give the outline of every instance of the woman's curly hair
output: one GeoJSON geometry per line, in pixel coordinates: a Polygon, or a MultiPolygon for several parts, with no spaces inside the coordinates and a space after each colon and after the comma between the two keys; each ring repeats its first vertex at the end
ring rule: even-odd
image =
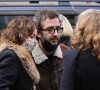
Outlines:
{"type": "Polygon", "coordinates": [[[26,38],[32,35],[34,30],[35,30],[35,25],[34,21],[30,18],[28,18],[24,16],[21,16],[17,17],[18,18],[12,20],[8,25],[6,29],[5,28],[1,34],[1,40],[6,40],[10,41],[14,43],[21,44],[26,40],[26,38]]]}
{"type": "Polygon", "coordinates": [[[75,48],[83,51],[85,50],[92,49],[92,53],[95,57],[96,55],[99,62],[100,60],[100,11],[96,10],[92,9],[94,10],[88,10],[84,12],[79,15],[75,31],[74,36],[71,42],[72,46],[72,48],[75,48]]]}

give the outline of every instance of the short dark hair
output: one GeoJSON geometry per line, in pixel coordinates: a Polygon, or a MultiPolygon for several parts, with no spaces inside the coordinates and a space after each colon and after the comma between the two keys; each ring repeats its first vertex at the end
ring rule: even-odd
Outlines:
{"type": "Polygon", "coordinates": [[[41,31],[42,27],[43,27],[41,22],[44,20],[46,20],[46,18],[53,19],[54,18],[58,18],[60,22],[59,15],[60,13],[54,10],[50,9],[44,9],[39,11],[38,11],[33,18],[35,22],[37,30],[40,31],[41,31]]]}

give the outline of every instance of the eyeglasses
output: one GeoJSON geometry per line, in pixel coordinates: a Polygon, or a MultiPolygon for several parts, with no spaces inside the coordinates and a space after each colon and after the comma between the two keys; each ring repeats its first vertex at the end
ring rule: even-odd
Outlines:
{"type": "Polygon", "coordinates": [[[59,34],[62,33],[63,29],[62,27],[56,27],[56,29],[53,29],[55,28],[53,27],[49,27],[45,29],[41,29],[44,31],[48,31],[50,34],[54,34],[55,32],[55,30],[58,30],[57,31],[59,34]]]}

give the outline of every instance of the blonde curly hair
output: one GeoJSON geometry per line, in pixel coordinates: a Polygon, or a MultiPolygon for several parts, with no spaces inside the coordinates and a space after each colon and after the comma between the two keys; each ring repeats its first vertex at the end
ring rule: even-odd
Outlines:
{"type": "Polygon", "coordinates": [[[92,49],[92,53],[95,57],[96,55],[98,60],[100,63],[100,11],[98,10],[90,9],[88,10],[87,10],[83,12],[79,15],[75,30],[74,36],[71,42],[72,48],[78,49],[83,51],[85,50],[92,49]]]}
{"type": "Polygon", "coordinates": [[[63,27],[63,31],[60,35],[60,37],[69,37],[71,39],[73,36],[73,29],[70,23],[66,17],[64,15],[60,14],[59,17],[59,18],[61,22],[61,27],[63,27]]]}

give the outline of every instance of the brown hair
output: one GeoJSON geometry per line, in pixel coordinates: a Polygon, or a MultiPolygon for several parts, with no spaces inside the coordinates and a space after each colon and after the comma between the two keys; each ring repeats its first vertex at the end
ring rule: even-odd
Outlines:
{"type": "Polygon", "coordinates": [[[6,29],[5,28],[1,34],[1,39],[7,40],[13,42],[14,43],[21,44],[25,41],[28,36],[32,35],[34,30],[35,30],[35,26],[34,21],[30,18],[28,18],[24,16],[20,16],[17,18],[12,20],[8,25],[6,29]]]}
{"type": "Polygon", "coordinates": [[[95,56],[97,56],[99,62],[100,60],[100,11],[95,10],[91,11],[90,13],[90,11],[84,14],[85,15],[81,14],[80,15],[78,19],[75,31],[75,34],[71,42],[72,46],[72,48],[75,48],[83,51],[88,49],[92,49],[92,54],[95,56]]]}

